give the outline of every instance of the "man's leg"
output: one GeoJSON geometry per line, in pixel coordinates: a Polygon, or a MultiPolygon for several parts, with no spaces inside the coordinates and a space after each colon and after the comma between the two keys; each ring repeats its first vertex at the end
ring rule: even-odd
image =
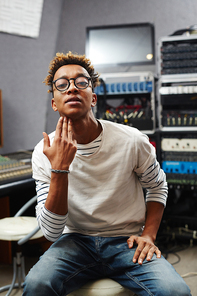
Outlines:
{"type": "Polygon", "coordinates": [[[137,263],[134,264],[132,260],[135,252],[135,248],[129,249],[127,243],[127,238],[115,238],[104,238],[100,242],[100,253],[102,257],[102,261],[105,267],[106,275],[107,276],[141,296],[153,295],[164,296],[191,296],[189,288],[181,277],[175,270],[169,262],[163,258],[156,258],[156,254],[149,263],[146,259],[142,265],[140,265],[137,263]]]}
{"type": "Polygon", "coordinates": [[[83,236],[76,234],[68,234],[64,235],[49,248],[34,267],[30,271],[26,279],[24,289],[24,296],[41,296],[45,295],[49,296],[56,295],[66,295],[82,286],[90,279],[95,279],[99,278],[98,272],[101,268],[101,263],[94,251],[94,238],[83,236]]]}

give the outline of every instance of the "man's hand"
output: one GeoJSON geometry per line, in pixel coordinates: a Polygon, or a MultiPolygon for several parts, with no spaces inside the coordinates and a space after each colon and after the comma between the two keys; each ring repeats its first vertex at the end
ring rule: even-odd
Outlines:
{"type": "Polygon", "coordinates": [[[156,253],[158,259],[159,258],[161,257],[161,252],[155,245],[151,238],[147,236],[131,236],[127,241],[129,248],[131,248],[135,245],[137,244],[137,248],[133,257],[133,261],[134,263],[138,262],[141,266],[145,258],[148,261],[150,261],[154,253],[156,253]]]}
{"type": "Polygon", "coordinates": [[[133,257],[133,261],[134,263],[139,262],[137,263],[142,264],[144,260],[150,261],[151,260],[154,253],[157,255],[157,259],[161,257],[161,253],[159,249],[155,246],[154,242],[156,238],[157,233],[162,217],[164,209],[164,208],[163,204],[157,202],[149,201],[146,205],[146,219],[143,231],[141,236],[131,236],[127,241],[129,248],[131,248],[135,245],[137,245],[137,247],[135,253],[133,257]]]}
{"type": "Polygon", "coordinates": [[[51,146],[50,145],[50,140],[47,134],[43,133],[44,138],[44,142],[43,153],[46,155],[50,162],[53,169],[62,170],[68,170],[70,165],[72,162],[74,158],[75,154],[77,150],[77,143],[73,136],[72,124],[71,120],[66,118],[67,117],[60,117],[57,124],[55,134],[54,140],[51,146]]]}

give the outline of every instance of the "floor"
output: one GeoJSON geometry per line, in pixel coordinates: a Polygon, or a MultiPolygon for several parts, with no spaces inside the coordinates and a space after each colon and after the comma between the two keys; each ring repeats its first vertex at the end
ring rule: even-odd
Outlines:
{"type": "MultiPolygon", "coordinates": [[[[193,245],[193,247],[190,243],[182,244],[180,245],[175,245],[168,249],[163,250],[163,256],[167,256],[167,260],[172,264],[180,275],[184,277],[185,282],[187,283],[191,290],[193,296],[197,296],[197,244],[193,245]]],[[[7,285],[11,283],[12,277],[12,265],[0,265],[0,286],[7,285]]],[[[26,270],[28,271],[31,267],[36,261],[38,257],[26,257],[26,270]]],[[[12,291],[11,296],[22,296],[22,290],[16,289],[12,291]]],[[[0,294],[1,296],[5,296],[7,292],[5,291],[0,294]]]]}

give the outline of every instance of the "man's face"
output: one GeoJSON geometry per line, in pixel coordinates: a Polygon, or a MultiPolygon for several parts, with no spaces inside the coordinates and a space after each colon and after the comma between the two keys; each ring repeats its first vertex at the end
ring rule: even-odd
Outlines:
{"type": "MultiPolygon", "coordinates": [[[[58,111],[61,116],[65,116],[74,120],[86,117],[91,110],[91,107],[95,107],[97,100],[96,95],[92,91],[92,86],[90,81],[88,87],[84,89],[79,89],[74,85],[74,80],[70,80],[70,85],[68,89],[62,92],[58,91],[53,84],[53,91],[54,97],[52,100],[52,107],[54,111],[58,111]]],[[[72,64],[70,65],[65,65],[59,68],[56,72],[54,76],[54,80],[61,78],[65,78],[69,79],[72,78],[76,78],[82,76],[90,77],[86,69],[81,66],[72,64]]]]}

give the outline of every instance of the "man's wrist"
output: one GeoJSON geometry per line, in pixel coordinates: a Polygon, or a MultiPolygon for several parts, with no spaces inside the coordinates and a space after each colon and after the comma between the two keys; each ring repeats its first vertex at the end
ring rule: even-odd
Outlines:
{"type": "Polygon", "coordinates": [[[70,173],[70,170],[66,170],[52,169],[51,167],[51,172],[56,173],[56,174],[61,173],[63,174],[68,173],[66,174],[70,173]]]}
{"type": "Polygon", "coordinates": [[[150,233],[152,232],[146,231],[145,228],[141,235],[141,237],[145,237],[149,239],[154,242],[155,242],[156,238],[156,234],[154,233],[150,233]]]}

